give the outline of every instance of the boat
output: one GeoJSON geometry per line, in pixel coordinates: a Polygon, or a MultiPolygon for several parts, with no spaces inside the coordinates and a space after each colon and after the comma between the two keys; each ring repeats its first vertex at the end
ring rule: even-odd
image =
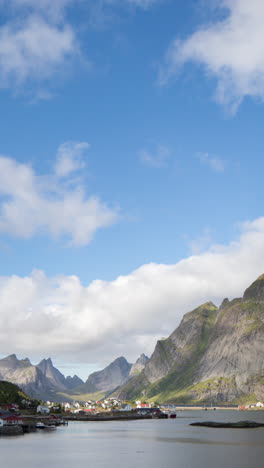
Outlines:
{"type": "Polygon", "coordinates": [[[38,429],[44,429],[45,427],[44,423],[40,422],[37,422],[35,426],[37,430],[38,429]]]}

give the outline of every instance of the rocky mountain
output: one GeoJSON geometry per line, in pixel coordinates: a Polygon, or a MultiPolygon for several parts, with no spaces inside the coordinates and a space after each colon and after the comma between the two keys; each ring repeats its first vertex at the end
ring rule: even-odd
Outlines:
{"type": "Polygon", "coordinates": [[[132,366],[130,370],[129,377],[133,377],[139,374],[145,367],[149,359],[145,354],[141,354],[139,358],[137,360],[132,366]]]}
{"type": "Polygon", "coordinates": [[[33,365],[32,365],[29,359],[18,360],[15,354],[14,354],[0,360],[0,379],[10,382],[17,385],[24,391],[29,395],[34,398],[42,398],[47,395],[49,395],[52,390],[47,380],[39,368],[33,365]]]}
{"type": "Polygon", "coordinates": [[[66,385],[67,389],[71,390],[83,384],[84,384],[83,380],[76,375],[72,376],[74,377],[68,376],[66,378],[66,385]]]}
{"type": "Polygon", "coordinates": [[[264,274],[245,291],[243,298],[231,300],[225,299],[219,309],[210,302],[203,305],[184,316],[179,326],[167,339],[159,341],[150,359],[141,373],[129,381],[119,392],[120,397],[128,399],[142,397],[163,402],[206,402],[219,403],[264,400],[264,274]]]}
{"type": "Polygon", "coordinates": [[[0,380],[8,381],[19,386],[26,393],[33,398],[45,400],[52,400],[59,401],[63,398],[59,396],[58,397],[57,392],[62,392],[72,388],[73,381],[77,383],[76,386],[84,382],[76,376],[73,378],[65,378],[53,365],[51,359],[44,359],[36,366],[32,364],[28,358],[20,360],[14,354],[0,360],[0,380]]]}
{"type": "Polygon", "coordinates": [[[54,390],[63,391],[68,389],[67,384],[66,378],[65,377],[59,370],[54,367],[51,358],[47,358],[49,359],[43,359],[37,366],[45,377],[49,383],[50,385],[54,390]]]}
{"type": "Polygon", "coordinates": [[[105,368],[103,370],[92,373],[88,378],[86,382],[77,389],[77,394],[90,394],[98,392],[108,393],[114,390],[118,387],[122,385],[129,379],[129,375],[132,365],[128,363],[124,357],[119,357],[110,364],[105,368]]]}

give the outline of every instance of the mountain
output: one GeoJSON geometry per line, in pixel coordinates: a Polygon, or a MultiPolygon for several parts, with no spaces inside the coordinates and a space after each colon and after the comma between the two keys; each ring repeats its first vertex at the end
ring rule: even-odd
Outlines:
{"type": "Polygon", "coordinates": [[[76,376],[73,378],[65,378],[53,365],[51,359],[44,359],[36,366],[31,364],[30,360],[28,358],[20,360],[15,356],[17,355],[13,354],[0,360],[0,380],[4,380],[17,385],[25,392],[32,397],[37,399],[61,401],[63,398],[56,393],[66,391],[71,388],[72,388],[73,382],[76,382],[76,386],[84,382],[76,376]]]}
{"type": "Polygon", "coordinates": [[[66,378],[64,376],[59,370],[54,367],[51,358],[47,358],[49,359],[43,359],[37,366],[45,377],[49,383],[51,387],[55,390],[62,391],[68,389],[66,378]]]}
{"type": "Polygon", "coordinates": [[[39,368],[33,365],[32,365],[29,359],[18,360],[15,353],[0,360],[0,379],[10,382],[17,385],[24,391],[33,398],[37,398],[41,399],[48,394],[49,395],[52,390],[47,380],[39,368]]]}
{"type": "Polygon", "coordinates": [[[231,300],[225,299],[219,309],[210,302],[202,305],[184,316],[179,326],[167,339],[158,341],[152,356],[141,373],[129,381],[119,392],[119,397],[129,399],[142,397],[163,402],[187,403],[202,402],[220,403],[264,400],[264,274],[246,290],[242,298],[231,300]]]}
{"type": "Polygon", "coordinates": [[[149,360],[149,359],[145,354],[141,354],[139,358],[137,360],[132,366],[130,370],[129,377],[133,377],[139,374],[145,368],[146,364],[149,360]]]}
{"type": "Polygon", "coordinates": [[[77,394],[90,394],[100,392],[108,393],[112,391],[118,387],[122,385],[129,379],[129,375],[132,365],[128,363],[124,357],[119,357],[110,364],[105,368],[103,370],[92,373],[84,384],[78,387],[77,394]]]}
{"type": "Polygon", "coordinates": [[[83,380],[76,375],[72,376],[74,377],[68,376],[66,378],[66,385],[67,389],[71,390],[83,384],[84,384],[83,380]]]}

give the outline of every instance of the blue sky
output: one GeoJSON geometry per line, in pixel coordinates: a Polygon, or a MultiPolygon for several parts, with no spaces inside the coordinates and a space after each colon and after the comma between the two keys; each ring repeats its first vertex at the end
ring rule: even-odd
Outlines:
{"type": "Polygon", "coordinates": [[[171,333],[184,313],[207,299],[218,303],[226,296],[242,295],[243,289],[263,271],[264,250],[263,191],[263,124],[264,68],[263,31],[264,7],[260,1],[232,0],[194,1],[148,0],[63,0],[55,2],[50,0],[1,0],[0,5],[2,19],[0,29],[0,83],[1,105],[0,172],[0,308],[2,355],[15,352],[22,357],[26,355],[34,360],[51,355],[59,367],[83,376],[122,354],[133,360],[142,352],[151,353],[157,338],[171,333]]]}

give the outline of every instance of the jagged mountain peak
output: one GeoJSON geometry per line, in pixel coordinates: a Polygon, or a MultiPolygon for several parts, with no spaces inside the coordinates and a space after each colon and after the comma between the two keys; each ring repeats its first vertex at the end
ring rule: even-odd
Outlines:
{"type": "Polygon", "coordinates": [[[243,298],[243,301],[264,302],[264,274],[263,274],[257,278],[245,291],[243,298]]]}
{"type": "Polygon", "coordinates": [[[140,356],[132,366],[129,374],[131,377],[139,374],[145,367],[149,359],[143,352],[140,356]]]}
{"type": "Polygon", "coordinates": [[[228,298],[225,298],[222,302],[219,308],[220,311],[229,306],[230,304],[230,302],[228,298]]]}
{"type": "Polygon", "coordinates": [[[16,354],[12,354],[10,355],[9,355],[5,358],[3,359],[10,360],[16,360],[17,361],[18,360],[16,354]]]}

